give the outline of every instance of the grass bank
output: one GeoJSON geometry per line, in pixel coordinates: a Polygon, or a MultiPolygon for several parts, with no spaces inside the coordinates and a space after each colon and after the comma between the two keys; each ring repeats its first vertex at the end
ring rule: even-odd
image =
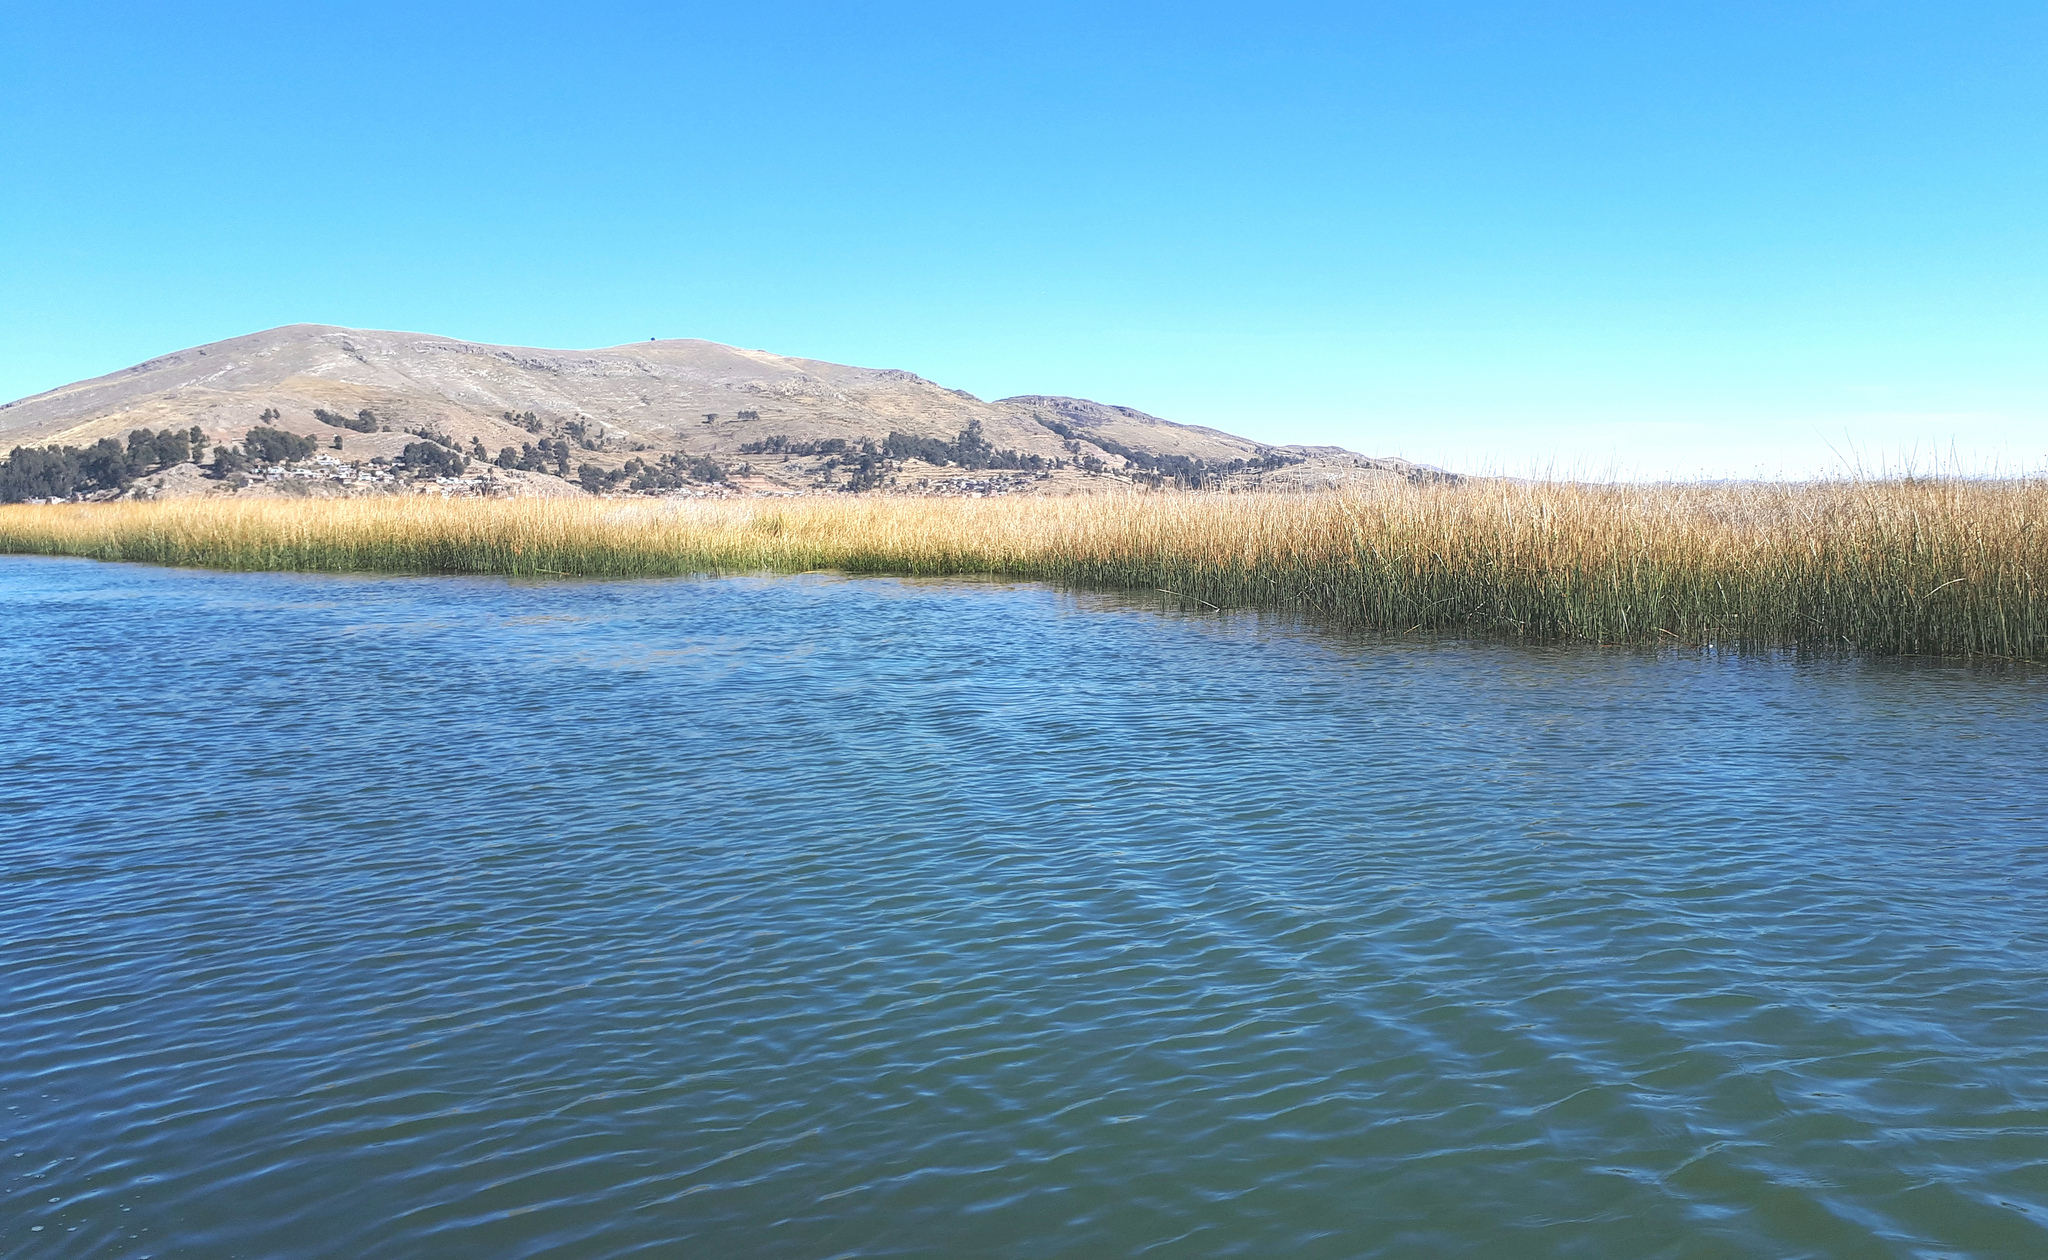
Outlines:
{"type": "Polygon", "coordinates": [[[1306,495],[1153,494],[1062,498],[920,499],[862,497],[714,501],[365,499],[330,501],[209,501],[0,507],[0,550],[243,570],[624,576],[832,569],[881,575],[996,574],[1106,589],[1166,590],[1220,608],[1279,609],[1334,624],[1395,630],[1458,631],[1569,641],[1846,645],[1872,651],[2048,659],[2048,609],[2038,585],[2048,574],[2048,482],[1938,479],[1808,484],[1662,487],[1496,482],[1306,495]]]}

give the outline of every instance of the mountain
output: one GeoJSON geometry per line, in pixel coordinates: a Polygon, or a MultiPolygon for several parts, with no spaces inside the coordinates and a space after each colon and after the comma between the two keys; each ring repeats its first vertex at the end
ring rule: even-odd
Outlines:
{"type": "MultiPolygon", "coordinates": [[[[901,370],[852,367],[693,340],[652,341],[594,350],[557,350],[487,345],[421,334],[296,324],[160,356],[130,368],[0,405],[0,446],[82,444],[136,430],[200,427],[215,444],[238,441],[259,422],[315,438],[325,447],[339,436],[350,458],[393,457],[422,431],[444,435],[467,449],[520,448],[541,438],[574,443],[576,461],[608,469],[666,454],[733,467],[749,463],[766,488],[817,484],[821,454],[898,434],[936,444],[954,443],[974,425],[990,449],[1100,474],[1096,479],[1258,465],[1241,475],[1316,464],[1386,476],[1415,474],[1412,466],[1327,448],[1273,447],[1209,428],[1176,424],[1135,410],[1064,397],[1027,396],[985,401],[901,370]],[[378,431],[357,433],[331,422],[369,411],[378,431]]],[[[915,469],[946,462],[932,455],[915,469]]]]}

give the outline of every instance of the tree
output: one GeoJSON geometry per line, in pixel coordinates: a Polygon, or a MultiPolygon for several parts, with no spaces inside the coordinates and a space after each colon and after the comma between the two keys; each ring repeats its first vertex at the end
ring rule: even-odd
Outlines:
{"type": "Polygon", "coordinates": [[[30,448],[17,446],[0,468],[0,502],[20,502],[28,499],[65,498],[76,492],[84,480],[80,467],[77,448],[67,447],[30,448]]]}
{"type": "Polygon", "coordinates": [[[1048,461],[1038,455],[1026,455],[1010,449],[998,450],[986,439],[979,421],[971,421],[952,443],[892,431],[882,445],[881,452],[886,458],[898,460],[917,459],[939,466],[954,464],[966,469],[1014,469],[1036,471],[1050,466],[1048,461]]]}
{"type": "Polygon", "coordinates": [[[80,453],[79,463],[82,476],[97,488],[123,489],[134,479],[126,447],[116,438],[102,438],[80,453]]]}
{"type": "Polygon", "coordinates": [[[313,411],[315,418],[325,424],[358,432],[369,433],[378,431],[382,423],[367,409],[362,410],[354,417],[317,408],[313,411]]]}
{"type": "Polygon", "coordinates": [[[982,469],[990,467],[994,449],[991,443],[984,436],[981,422],[973,419],[959,435],[955,445],[957,461],[964,469],[982,469]]]}
{"type": "Polygon", "coordinates": [[[202,460],[209,442],[202,430],[194,425],[186,430],[131,430],[124,439],[105,438],[84,449],[73,447],[17,448],[0,463],[0,502],[16,502],[30,498],[66,498],[76,494],[123,489],[139,476],[179,464],[202,460]]]}
{"type": "Polygon", "coordinates": [[[850,473],[846,491],[859,492],[874,488],[882,483],[886,470],[884,459],[870,441],[865,443],[857,462],[850,473]]]}
{"type": "Polygon", "coordinates": [[[438,443],[422,441],[407,444],[398,460],[399,466],[418,475],[455,476],[466,470],[467,459],[459,453],[438,443]]]}
{"type": "Polygon", "coordinates": [[[200,432],[195,428],[185,431],[167,429],[159,433],[144,429],[132,431],[127,435],[127,456],[128,472],[135,476],[195,459],[193,436],[200,432]]]}
{"type": "Polygon", "coordinates": [[[270,427],[257,426],[250,429],[244,440],[244,448],[250,457],[261,463],[286,463],[307,458],[313,454],[317,444],[311,439],[270,427]]]}

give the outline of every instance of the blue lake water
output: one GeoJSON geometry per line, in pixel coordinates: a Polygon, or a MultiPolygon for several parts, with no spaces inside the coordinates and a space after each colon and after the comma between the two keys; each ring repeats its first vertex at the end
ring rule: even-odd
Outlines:
{"type": "Polygon", "coordinates": [[[2048,674],[1950,663],[1375,640],[1024,585],[819,578],[586,583],[218,574],[0,557],[0,1255],[11,1257],[2048,1257],[2048,674]]]}

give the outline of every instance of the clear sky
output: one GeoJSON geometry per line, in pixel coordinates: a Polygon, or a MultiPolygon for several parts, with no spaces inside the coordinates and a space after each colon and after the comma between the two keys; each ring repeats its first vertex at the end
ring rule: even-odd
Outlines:
{"type": "Polygon", "coordinates": [[[1844,459],[2048,466],[2048,4],[2020,3],[1688,3],[836,4],[34,3],[0,0],[0,397],[14,398],[180,348],[294,321],[415,330],[493,342],[572,348],[684,336],[920,374],[988,398],[1023,392],[1081,395],[1273,441],[1327,442],[1463,468],[1655,475],[1805,474],[1844,459]]]}

